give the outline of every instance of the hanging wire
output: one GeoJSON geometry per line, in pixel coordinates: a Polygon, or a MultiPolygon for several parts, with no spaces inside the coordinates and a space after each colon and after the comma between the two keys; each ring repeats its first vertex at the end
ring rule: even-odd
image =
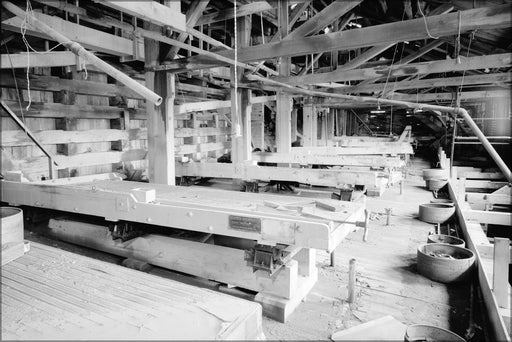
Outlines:
{"type": "MultiPolygon", "coordinates": [[[[5,46],[6,50],[9,60],[11,67],[13,77],[15,85],[17,96],[18,103],[20,108],[20,112],[22,117],[22,121],[25,125],[25,121],[23,108],[21,100],[21,96],[20,92],[16,78],[15,71],[12,61],[10,53],[6,41],[5,46]]],[[[27,133],[26,129],[25,132],[26,133],[27,133]]]]}
{"type": "Polygon", "coordinates": [[[459,11],[458,14],[458,34],[456,40],[456,48],[455,46],[456,54],[457,64],[461,64],[460,55],[461,45],[460,41],[461,33],[461,11],[459,11]]]}
{"type": "MultiPolygon", "coordinates": [[[[385,94],[385,90],[386,90],[391,72],[392,68],[394,64],[395,59],[398,47],[398,44],[395,44],[395,48],[394,50],[392,59],[390,67],[389,66],[388,71],[385,84],[382,92],[381,96],[385,94]]],[[[401,22],[402,21],[404,21],[405,15],[405,7],[402,14],[401,22]]]]}
{"type": "MultiPolygon", "coordinates": [[[[472,31],[470,34],[469,40],[466,57],[466,64],[468,61],[470,50],[471,44],[474,38],[475,34],[476,31],[472,31]]],[[[462,93],[463,83],[464,85],[464,79],[466,71],[464,68],[461,80],[461,83],[458,90],[458,95],[459,103],[455,104],[458,106],[460,105],[460,97],[462,93]]]]}
{"type": "MultiPolygon", "coordinates": [[[[30,79],[29,75],[30,63],[30,51],[31,51],[37,54],[45,54],[51,52],[61,45],[68,43],[74,43],[70,40],[64,43],[64,42],[59,43],[52,48],[46,51],[37,51],[31,46],[26,38],[26,34],[27,28],[31,19],[35,18],[33,10],[31,5],[30,0],[26,0],[26,4],[25,15],[20,26],[20,32],[22,36],[22,40],[26,48],[27,57],[26,78],[27,83],[28,103],[25,109],[28,111],[30,107],[32,102],[30,88],[30,79]]],[[[87,79],[88,75],[86,66],[85,61],[80,63],[79,67],[85,71],[85,79],[87,79]]]]}
{"type": "Polygon", "coordinates": [[[430,38],[434,39],[438,39],[440,37],[436,36],[432,36],[428,28],[428,26],[425,15],[423,13],[420,5],[418,2],[418,7],[419,11],[423,18],[426,31],[426,32],[429,37],[430,38]]]}
{"type": "Polygon", "coordinates": [[[265,40],[264,35],[265,37],[264,28],[263,21],[263,17],[264,16],[260,15],[261,32],[262,38],[262,44],[265,44],[265,40]]]}

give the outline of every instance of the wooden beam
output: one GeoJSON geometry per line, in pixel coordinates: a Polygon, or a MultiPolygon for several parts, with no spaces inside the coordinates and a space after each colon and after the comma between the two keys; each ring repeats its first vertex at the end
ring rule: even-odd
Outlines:
{"type": "Polygon", "coordinates": [[[0,64],[0,69],[8,69],[12,68],[16,69],[21,68],[27,68],[27,64],[31,67],[49,67],[72,66],[76,66],[78,61],[76,55],[69,51],[55,51],[51,52],[46,52],[42,54],[37,54],[33,53],[29,54],[24,53],[10,54],[12,55],[3,54],[1,55],[0,64]]]}
{"type": "Polygon", "coordinates": [[[307,102],[303,106],[302,134],[302,146],[307,147],[316,146],[317,138],[317,125],[316,127],[317,119],[317,114],[315,108],[309,98],[307,102]]]}
{"type": "MultiPolygon", "coordinates": [[[[186,24],[187,28],[192,28],[197,25],[197,21],[200,19],[203,12],[206,8],[210,0],[195,0],[192,1],[188,10],[186,14],[186,24]]],[[[173,59],[179,50],[179,47],[172,46],[164,59],[164,60],[169,59],[173,59]]],[[[189,36],[186,32],[181,32],[176,39],[181,42],[184,42],[189,36]]]]}
{"type": "Polygon", "coordinates": [[[460,65],[456,60],[443,60],[402,65],[383,66],[343,71],[335,71],[318,74],[286,77],[278,77],[274,80],[292,85],[315,84],[333,82],[373,79],[384,76],[394,77],[407,76],[421,74],[441,73],[446,72],[493,68],[510,67],[512,64],[512,53],[501,54],[466,58],[462,56],[460,65]]]}
{"type": "Polygon", "coordinates": [[[487,180],[478,180],[466,179],[465,184],[466,189],[469,188],[493,189],[499,189],[508,185],[508,183],[504,181],[502,182],[493,181],[487,180]]]}
{"type": "MultiPolygon", "coordinates": [[[[253,14],[258,13],[265,11],[273,10],[273,7],[266,1],[256,1],[248,4],[242,5],[237,5],[237,17],[240,17],[253,14]]],[[[228,9],[209,14],[204,15],[197,21],[196,25],[208,25],[217,22],[232,19],[234,18],[234,12],[232,8],[228,9]]]]}
{"type": "Polygon", "coordinates": [[[161,26],[168,26],[177,31],[186,32],[186,19],[184,15],[174,9],[154,1],[128,1],[110,0],[100,1],[101,4],[142,19],[161,26]]]}
{"type": "Polygon", "coordinates": [[[467,220],[471,220],[476,221],[481,224],[491,224],[508,226],[510,228],[512,225],[512,213],[504,212],[500,212],[477,210],[465,210],[464,215],[467,220]]]}
{"type": "MultiPolygon", "coordinates": [[[[58,91],[65,90],[72,91],[77,94],[112,97],[115,96],[122,96],[135,99],[143,99],[143,97],[122,84],[114,84],[90,81],[70,79],[66,79],[53,76],[47,76],[30,74],[30,89],[34,90],[51,91],[58,91]]],[[[16,83],[11,73],[0,73],[0,87],[11,88],[15,88],[17,84],[19,89],[27,89],[28,83],[27,85],[26,75],[16,77],[16,83]]]]}
{"type": "Polygon", "coordinates": [[[362,0],[351,1],[341,0],[336,0],[322,10],[313,17],[309,19],[300,26],[290,33],[284,38],[280,41],[288,41],[309,36],[315,34],[351,10],[358,5],[362,0]]]}
{"type": "MultiPolygon", "coordinates": [[[[231,159],[233,164],[238,164],[250,159],[252,150],[251,145],[251,111],[252,107],[250,101],[252,94],[250,89],[240,87],[231,89],[231,114],[232,142],[231,159]]],[[[248,46],[250,43],[252,24],[251,15],[237,17],[237,45],[240,47],[248,46]]],[[[234,85],[235,81],[241,83],[243,76],[243,69],[235,66],[231,67],[231,84],[234,85]]]]}
{"type": "MultiPolygon", "coordinates": [[[[214,110],[222,108],[230,108],[232,104],[230,100],[210,100],[212,101],[189,102],[178,105],[175,106],[175,114],[182,114],[191,112],[202,111],[214,110]]],[[[271,102],[271,101],[275,100],[275,96],[260,96],[256,97],[251,97],[250,104],[271,102]]]]}
{"type": "Polygon", "coordinates": [[[300,183],[335,187],[350,184],[366,185],[368,187],[381,187],[382,173],[375,171],[336,170],[320,169],[277,167],[268,167],[252,165],[244,165],[241,167],[237,167],[233,164],[221,163],[201,163],[191,162],[189,163],[177,163],[176,168],[177,175],[182,176],[212,177],[219,178],[232,178],[236,179],[268,181],[275,180],[300,182],[300,183]]]}
{"type": "MultiPolygon", "coordinates": [[[[281,91],[276,93],[276,133],[276,146],[277,152],[286,153],[290,151],[292,142],[291,137],[291,121],[292,99],[288,93],[282,92],[281,91]]],[[[288,8],[288,0],[281,0],[279,6],[278,28],[280,33],[281,39],[287,39],[289,31],[288,8]]],[[[291,69],[291,57],[281,57],[278,61],[278,70],[281,75],[289,76],[291,69]]]]}
{"type": "MultiPolygon", "coordinates": [[[[131,39],[127,39],[67,21],[55,16],[51,16],[37,12],[33,12],[35,17],[59,33],[65,33],[68,38],[79,43],[85,47],[99,52],[103,52],[119,56],[129,56],[133,55],[133,43],[131,39]]],[[[2,22],[2,28],[11,31],[19,32],[22,24],[22,19],[16,16],[2,22]]],[[[29,25],[26,32],[27,35],[48,39],[50,37],[33,29],[29,25]]]]}
{"type": "Polygon", "coordinates": [[[289,26],[288,24],[289,29],[291,29],[306,9],[308,7],[312,0],[304,0],[297,4],[296,5],[289,15],[289,26]]]}
{"type": "MultiPolygon", "coordinates": [[[[435,78],[429,79],[415,80],[395,82],[391,82],[387,84],[386,88],[395,90],[442,87],[453,86],[459,86],[463,80],[465,85],[486,84],[491,84],[495,85],[504,83],[508,83],[512,81],[512,76],[508,73],[496,73],[492,74],[471,75],[463,77],[457,77],[435,78]]],[[[363,86],[358,85],[338,88],[335,88],[329,91],[336,93],[370,93],[383,91],[384,85],[385,84],[380,83],[376,84],[371,84],[363,86]]]]}
{"type": "Polygon", "coordinates": [[[363,53],[350,61],[337,68],[337,70],[348,70],[356,68],[367,62],[369,60],[375,57],[386,50],[395,44],[384,44],[382,45],[378,45],[371,48],[367,50],[363,53]]]}
{"type": "Polygon", "coordinates": [[[394,157],[375,155],[334,155],[324,154],[320,152],[317,154],[308,154],[294,153],[293,148],[291,153],[280,153],[254,152],[252,159],[259,162],[272,163],[284,163],[304,165],[331,165],[354,166],[391,168],[389,169],[404,167],[406,163],[398,156],[394,157]]]}
{"type": "MultiPolygon", "coordinates": [[[[157,183],[169,185],[175,185],[174,154],[174,108],[175,86],[175,75],[161,71],[149,71],[145,73],[145,84],[151,89],[162,96],[164,100],[161,106],[157,107],[148,101],[146,101],[148,140],[148,178],[151,183],[157,183]]],[[[159,62],[160,50],[160,42],[150,39],[145,39],[145,59],[147,67],[155,66],[159,62]]],[[[144,23],[146,29],[152,30],[159,29],[153,24],[144,23]]]]}
{"type": "MultiPolygon", "coordinates": [[[[488,91],[463,91],[459,97],[460,101],[474,101],[475,99],[496,98],[505,98],[511,94],[510,90],[492,90],[488,91]]],[[[424,93],[420,95],[421,101],[425,102],[440,101],[450,101],[455,100],[456,96],[454,93],[424,93]]],[[[403,94],[394,92],[386,95],[385,98],[393,98],[394,100],[415,102],[419,97],[415,94],[403,94]]]]}
{"type": "MultiPolygon", "coordinates": [[[[119,130],[117,129],[96,129],[80,131],[49,130],[39,131],[34,131],[33,133],[37,140],[42,144],[63,144],[76,143],[101,142],[123,140],[132,140],[147,139],[147,131],[144,127],[140,129],[119,130]]],[[[35,146],[34,142],[28,137],[24,131],[18,130],[3,130],[1,137],[1,145],[5,147],[10,146],[35,146]]]]}
{"type": "MultiPolygon", "coordinates": [[[[113,119],[120,118],[124,110],[125,109],[109,106],[83,105],[66,105],[58,103],[50,103],[32,102],[29,111],[23,111],[25,117],[36,118],[68,118],[91,119],[113,119]]],[[[147,118],[145,110],[140,109],[129,109],[132,119],[143,120],[147,118]]],[[[19,118],[22,116],[18,101],[8,100],[3,100],[19,118]]],[[[21,107],[24,108],[28,105],[28,102],[22,102],[21,107]]],[[[0,116],[4,117],[7,115],[2,111],[0,111],[0,116]]]]}
{"type": "MultiPolygon", "coordinates": [[[[121,151],[96,152],[77,154],[69,156],[59,155],[54,156],[57,164],[54,169],[60,170],[68,168],[110,164],[123,162],[127,162],[146,159],[147,151],[143,149],[133,149],[135,150],[121,151]]],[[[37,173],[43,171],[47,171],[48,167],[48,159],[44,156],[42,157],[32,157],[11,161],[14,168],[13,170],[21,170],[25,173],[37,173]]],[[[2,165],[3,170],[9,169],[9,165],[2,165]]]]}
{"type": "Polygon", "coordinates": [[[455,203],[457,218],[467,244],[467,248],[471,249],[475,254],[475,259],[479,285],[481,289],[485,307],[489,316],[490,325],[494,338],[501,341],[510,341],[510,335],[508,332],[508,327],[505,323],[498,306],[495,297],[492,292],[490,275],[489,271],[489,263],[484,262],[481,254],[479,251],[479,246],[492,247],[480,224],[468,221],[465,215],[466,210],[470,205],[463,200],[464,187],[461,181],[448,182],[448,189],[450,197],[455,203]],[[458,196],[457,193],[462,193],[462,196],[458,196]]]}
{"type": "Polygon", "coordinates": [[[509,290],[511,286],[509,282],[509,267],[511,254],[510,253],[510,240],[507,238],[494,237],[493,274],[493,291],[500,308],[510,309],[509,290]]]}
{"type": "MultiPolygon", "coordinates": [[[[402,64],[403,65],[407,64],[424,55],[430,51],[441,46],[444,42],[441,40],[433,40],[415,52],[403,58],[396,64],[398,65],[402,64]]],[[[384,79],[383,77],[376,77],[378,78],[368,79],[363,81],[358,84],[355,89],[360,89],[357,87],[362,87],[369,84],[373,83],[379,80],[384,79]]]]}
{"type": "MultiPolygon", "coordinates": [[[[428,38],[423,18],[379,25],[303,38],[297,37],[293,39],[239,49],[238,54],[239,60],[244,62],[262,60],[285,56],[293,56],[337,50],[349,50],[363,47],[424,39],[428,38]]],[[[460,33],[478,29],[508,28],[510,24],[511,7],[507,5],[479,8],[460,12],[461,17],[460,33]]],[[[438,15],[426,18],[430,33],[435,36],[447,36],[456,34],[459,30],[459,13],[449,13],[448,14],[438,15]]],[[[217,52],[226,57],[233,57],[234,52],[225,50],[217,52]]],[[[189,62],[194,62],[194,56],[185,60],[189,62]]]]}

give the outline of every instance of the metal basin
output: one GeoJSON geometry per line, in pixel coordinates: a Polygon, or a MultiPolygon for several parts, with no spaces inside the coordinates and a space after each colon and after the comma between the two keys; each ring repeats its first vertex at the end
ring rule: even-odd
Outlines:
{"type": "Polygon", "coordinates": [[[423,173],[423,178],[424,180],[437,179],[442,179],[447,180],[449,177],[449,170],[447,169],[441,169],[437,168],[435,169],[424,169],[422,175],[423,173]]]}
{"type": "Polygon", "coordinates": [[[19,242],[23,241],[23,224],[24,226],[23,217],[23,212],[21,209],[13,207],[0,207],[0,215],[1,219],[0,223],[1,235],[1,240],[2,244],[5,244],[13,242],[19,242]]]}
{"type": "Polygon", "coordinates": [[[440,203],[445,204],[450,206],[454,206],[455,204],[451,199],[439,198],[438,199],[434,199],[429,202],[432,203],[440,203]]]}
{"type": "Polygon", "coordinates": [[[458,342],[466,342],[466,340],[451,331],[433,326],[427,325],[422,325],[418,324],[416,325],[412,325],[407,327],[406,332],[404,337],[404,341],[408,342],[419,341],[429,341],[435,342],[435,341],[458,342]]]}
{"type": "Polygon", "coordinates": [[[427,186],[428,190],[435,191],[437,191],[444,187],[448,182],[448,180],[438,179],[429,179],[425,181],[427,186]]]}
{"type": "Polygon", "coordinates": [[[453,236],[442,234],[433,234],[428,236],[427,243],[442,243],[465,248],[465,241],[461,239],[453,236]]]}
{"type": "Polygon", "coordinates": [[[443,223],[450,219],[454,215],[455,211],[455,206],[445,203],[427,203],[419,205],[419,219],[425,222],[432,223],[443,223]]]}
{"type": "Polygon", "coordinates": [[[417,267],[420,274],[432,280],[444,283],[449,283],[463,281],[467,280],[473,271],[475,259],[474,253],[468,249],[442,243],[426,243],[418,246],[417,253],[417,267]]]}

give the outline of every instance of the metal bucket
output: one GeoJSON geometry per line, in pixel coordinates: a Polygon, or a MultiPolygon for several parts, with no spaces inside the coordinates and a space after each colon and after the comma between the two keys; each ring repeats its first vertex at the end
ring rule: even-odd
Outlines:
{"type": "Polygon", "coordinates": [[[448,330],[428,325],[422,325],[418,324],[416,325],[412,325],[407,327],[404,339],[405,342],[422,341],[435,341],[458,342],[466,342],[466,340],[458,335],[448,330]]]}
{"type": "Polygon", "coordinates": [[[465,241],[459,238],[453,236],[442,234],[433,234],[428,236],[427,243],[443,243],[464,248],[465,246],[465,241]]]}
{"type": "Polygon", "coordinates": [[[448,180],[438,179],[428,179],[430,180],[426,180],[426,185],[429,191],[437,191],[444,187],[448,182],[448,180]]]}
{"type": "Polygon", "coordinates": [[[454,215],[455,211],[455,207],[453,205],[442,203],[427,203],[419,205],[419,219],[425,222],[432,223],[443,223],[450,219],[454,215]]]}
{"type": "Polygon", "coordinates": [[[467,280],[473,270],[475,259],[474,253],[468,249],[442,243],[420,244],[417,250],[417,267],[420,274],[432,280],[444,283],[449,283],[463,281],[467,280]]]}
{"type": "Polygon", "coordinates": [[[425,180],[436,179],[440,179],[447,180],[449,177],[449,170],[447,169],[424,169],[422,173],[424,181],[425,180]]]}
{"type": "Polygon", "coordinates": [[[24,237],[23,232],[23,212],[21,209],[13,207],[0,207],[0,213],[1,219],[0,224],[2,245],[13,242],[22,242],[24,237]]]}
{"type": "Polygon", "coordinates": [[[432,203],[440,203],[445,204],[450,206],[454,206],[455,204],[451,199],[439,198],[438,199],[434,199],[429,202],[432,203]]]}

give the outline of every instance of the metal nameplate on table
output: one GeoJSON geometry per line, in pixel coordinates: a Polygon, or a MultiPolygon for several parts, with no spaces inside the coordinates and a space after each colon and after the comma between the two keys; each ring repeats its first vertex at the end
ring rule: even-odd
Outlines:
{"type": "Polygon", "coordinates": [[[261,218],[256,218],[243,216],[229,215],[229,228],[231,229],[250,232],[254,232],[261,233],[261,218]]]}

